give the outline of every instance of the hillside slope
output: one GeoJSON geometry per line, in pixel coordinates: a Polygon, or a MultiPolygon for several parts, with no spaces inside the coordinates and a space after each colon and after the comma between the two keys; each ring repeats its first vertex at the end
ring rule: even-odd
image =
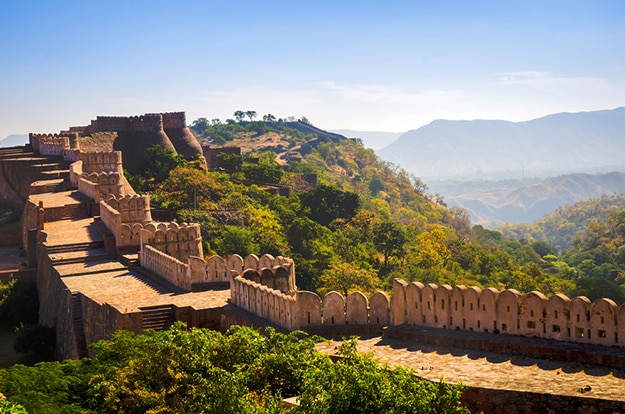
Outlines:
{"type": "Polygon", "coordinates": [[[559,207],[568,204],[572,204],[581,200],[607,195],[625,193],[625,173],[613,172],[614,173],[592,175],[588,174],[571,174],[550,178],[514,189],[476,191],[448,198],[446,203],[450,206],[460,206],[466,209],[474,224],[480,224],[489,227],[505,223],[522,222],[528,223],[539,219],[544,215],[555,210],[559,207]]]}
{"type": "Polygon", "coordinates": [[[399,165],[421,178],[461,177],[465,179],[476,178],[504,178],[528,176],[544,176],[575,172],[602,172],[618,170],[625,165],[625,107],[615,109],[580,113],[561,113],[523,122],[514,122],[491,120],[458,121],[438,120],[416,130],[409,131],[402,135],[393,143],[376,152],[384,159],[399,165]]]}

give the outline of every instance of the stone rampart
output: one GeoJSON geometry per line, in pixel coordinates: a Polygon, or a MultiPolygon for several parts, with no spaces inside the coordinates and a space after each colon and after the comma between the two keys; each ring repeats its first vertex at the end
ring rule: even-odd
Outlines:
{"type": "Polygon", "coordinates": [[[203,251],[201,241],[201,234],[199,224],[191,224],[183,223],[179,224],[174,222],[166,223],[160,223],[152,222],[142,225],[138,223],[130,225],[123,224],[121,230],[122,232],[121,237],[129,244],[136,245],[140,244],[149,245],[183,262],[187,262],[191,256],[203,258],[203,251]]]}
{"type": "Polygon", "coordinates": [[[524,295],[513,289],[499,291],[492,288],[482,290],[476,287],[426,285],[416,282],[408,283],[400,279],[395,279],[393,286],[392,325],[410,325],[513,335],[610,346],[625,346],[625,305],[617,306],[611,299],[598,299],[592,302],[585,297],[577,297],[570,299],[561,293],[548,299],[541,292],[530,292],[524,295]]]}
{"type": "MultiPolygon", "coordinates": [[[[125,196],[124,183],[123,185],[122,175],[116,172],[107,172],[97,173],[93,173],[84,173],[81,175],[81,179],[89,182],[96,187],[98,198],[93,197],[88,194],[84,193],[99,202],[99,196],[106,198],[109,194],[125,196]]],[[[80,190],[80,183],[79,185],[79,192],[80,190]]]]}
{"type": "Polygon", "coordinates": [[[151,246],[147,245],[143,247],[141,254],[141,266],[157,274],[174,285],[187,290],[191,290],[191,280],[189,272],[189,265],[184,263],[169,255],[151,246]]]}
{"type": "Polygon", "coordinates": [[[279,326],[288,330],[292,330],[300,328],[297,324],[298,318],[295,318],[296,297],[292,295],[288,295],[254,281],[245,278],[239,275],[233,278],[231,285],[231,301],[240,307],[251,313],[259,316],[279,326]]]}
{"type": "Polygon", "coordinates": [[[115,131],[120,132],[124,131],[129,132],[148,132],[163,129],[163,119],[161,114],[145,114],[138,116],[132,116],[128,117],[124,116],[99,116],[94,120],[92,120],[90,125],[83,130],[86,134],[91,134],[95,132],[100,132],[115,131]]]}
{"type": "Polygon", "coordinates": [[[94,182],[81,177],[78,181],[78,191],[82,194],[93,199],[97,204],[100,200],[100,192],[98,184],[94,182]]]}
{"type": "Polygon", "coordinates": [[[124,195],[110,194],[103,198],[104,202],[120,213],[121,217],[121,222],[127,224],[132,224],[136,223],[147,224],[152,222],[150,207],[150,199],[148,195],[124,195]]]}
{"type": "Polygon", "coordinates": [[[82,173],[88,173],[115,172],[123,175],[122,152],[120,151],[114,151],[110,152],[78,152],[78,160],[82,161],[82,173]]]}

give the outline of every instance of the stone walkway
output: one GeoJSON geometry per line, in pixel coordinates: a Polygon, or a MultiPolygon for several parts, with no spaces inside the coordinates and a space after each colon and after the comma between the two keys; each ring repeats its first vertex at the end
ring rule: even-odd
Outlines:
{"type": "MultiPolygon", "coordinates": [[[[391,365],[401,365],[414,369],[419,376],[431,380],[437,380],[442,377],[449,382],[462,381],[465,385],[484,388],[521,391],[625,401],[625,372],[604,367],[565,362],[536,359],[512,355],[428,345],[377,336],[361,338],[358,343],[359,351],[364,352],[374,351],[376,358],[391,365]],[[591,386],[591,391],[579,393],[580,388],[591,386]]],[[[325,343],[318,344],[318,349],[333,355],[342,341],[335,339],[325,343]]]]}

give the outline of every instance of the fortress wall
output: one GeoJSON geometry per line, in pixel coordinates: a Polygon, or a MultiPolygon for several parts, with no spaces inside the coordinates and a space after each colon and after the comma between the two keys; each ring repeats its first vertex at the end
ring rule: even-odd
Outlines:
{"type": "Polygon", "coordinates": [[[88,173],[115,172],[123,175],[122,152],[120,151],[113,151],[111,152],[91,152],[87,153],[83,152],[78,153],[78,159],[82,161],[82,171],[88,173]]]}
{"type": "Polygon", "coordinates": [[[151,246],[148,245],[143,248],[141,255],[141,266],[157,274],[176,286],[180,287],[184,289],[191,290],[190,278],[188,277],[189,266],[173,257],[162,252],[151,246]]]}
{"type": "Polygon", "coordinates": [[[138,245],[141,241],[139,238],[140,235],[144,244],[150,245],[163,252],[176,257],[179,261],[187,262],[191,256],[204,258],[201,240],[201,233],[199,224],[195,223],[189,224],[186,223],[178,224],[174,222],[167,223],[157,223],[154,222],[138,226],[137,223],[132,226],[132,243],[138,245]]]}
{"type": "Polygon", "coordinates": [[[148,195],[133,195],[109,194],[104,199],[105,202],[120,213],[122,223],[131,224],[137,223],[146,224],[152,222],[150,206],[150,199],[148,195]]]}
{"type": "Polygon", "coordinates": [[[0,158],[0,198],[7,201],[17,209],[22,209],[26,203],[30,194],[31,183],[39,180],[46,179],[41,168],[36,167],[35,164],[31,158],[0,158]]]}
{"type": "MultiPolygon", "coordinates": [[[[491,288],[483,290],[473,287],[458,286],[451,289],[447,286],[437,286],[433,284],[408,283],[400,279],[395,279],[393,285],[393,295],[390,318],[392,325],[410,325],[507,334],[609,346],[625,347],[625,305],[618,307],[611,299],[598,299],[592,302],[585,297],[576,297],[572,300],[561,294],[555,295],[548,299],[541,292],[530,292],[524,295],[513,289],[501,291],[491,288]],[[422,317],[419,323],[419,309],[422,317]]],[[[336,320],[339,316],[336,310],[341,307],[335,291],[333,297],[328,303],[331,314],[336,320]]]]}
{"type": "Polygon", "coordinates": [[[187,128],[186,120],[186,116],[185,112],[171,112],[169,113],[161,113],[162,118],[163,122],[163,129],[183,128],[187,128]]]}
{"type": "Polygon", "coordinates": [[[116,172],[102,172],[100,173],[94,172],[92,173],[84,173],[81,177],[97,185],[100,195],[105,196],[111,194],[124,196],[125,192],[121,174],[116,172]]]}
{"type": "Polygon", "coordinates": [[[253,281],[246,279],[241,276],[237,276],[233,279],[234,289],[231,300],[238,306],[254,314],[264,318],[276,325],[289,330],[297,329],[297,319],[294,314],[295,304],[295,297],[267,287],[253,281]]]}
{"type": "Polygon", "coordinates": [[[63,155],[64,151],[70,150],[70,135],[75,139],[75,134],[45,134],[29,133],[29,141],[35,151],[43,155],[63,155]]]}
{"type": "Polygon", "coordinates": [[[78,181],[78,191],[83,194],[92,199],[97,203],[100,201],[100,192],[98,183],[88,180],[85,178],[80,178],[78,181]]]}
{"type": "Polygon", "coordinates": [[[110,232],[116,237],[116,244],[119,245],[118,235],[120,234],[121,224],[121,214],[104,200],[100,200],[100,216],[102,221],[110,232]]]}

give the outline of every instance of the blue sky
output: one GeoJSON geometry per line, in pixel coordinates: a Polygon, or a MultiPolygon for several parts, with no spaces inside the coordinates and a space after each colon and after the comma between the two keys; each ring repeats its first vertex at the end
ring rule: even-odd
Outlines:
{"type": "Polygon", "coordinates": [[[436,119],[486,119],[527,120],[551,113],[609,109],[625,105],[625,2],[620,0],[566,1],[324,1],[163,1],[157,0],[53,1],[3,1],[0,6],[0,139],[10,134],[33,132],[57,132],[72,125],[86,125],[98,115],[135,115],[150,112],[186,111],[188,123],[199,117],[230,119],[235,110],[254,110],[260,115],[271,113],[277,117],[306,116],[320,128],[399,132],[420,127],[436,119]]]}

